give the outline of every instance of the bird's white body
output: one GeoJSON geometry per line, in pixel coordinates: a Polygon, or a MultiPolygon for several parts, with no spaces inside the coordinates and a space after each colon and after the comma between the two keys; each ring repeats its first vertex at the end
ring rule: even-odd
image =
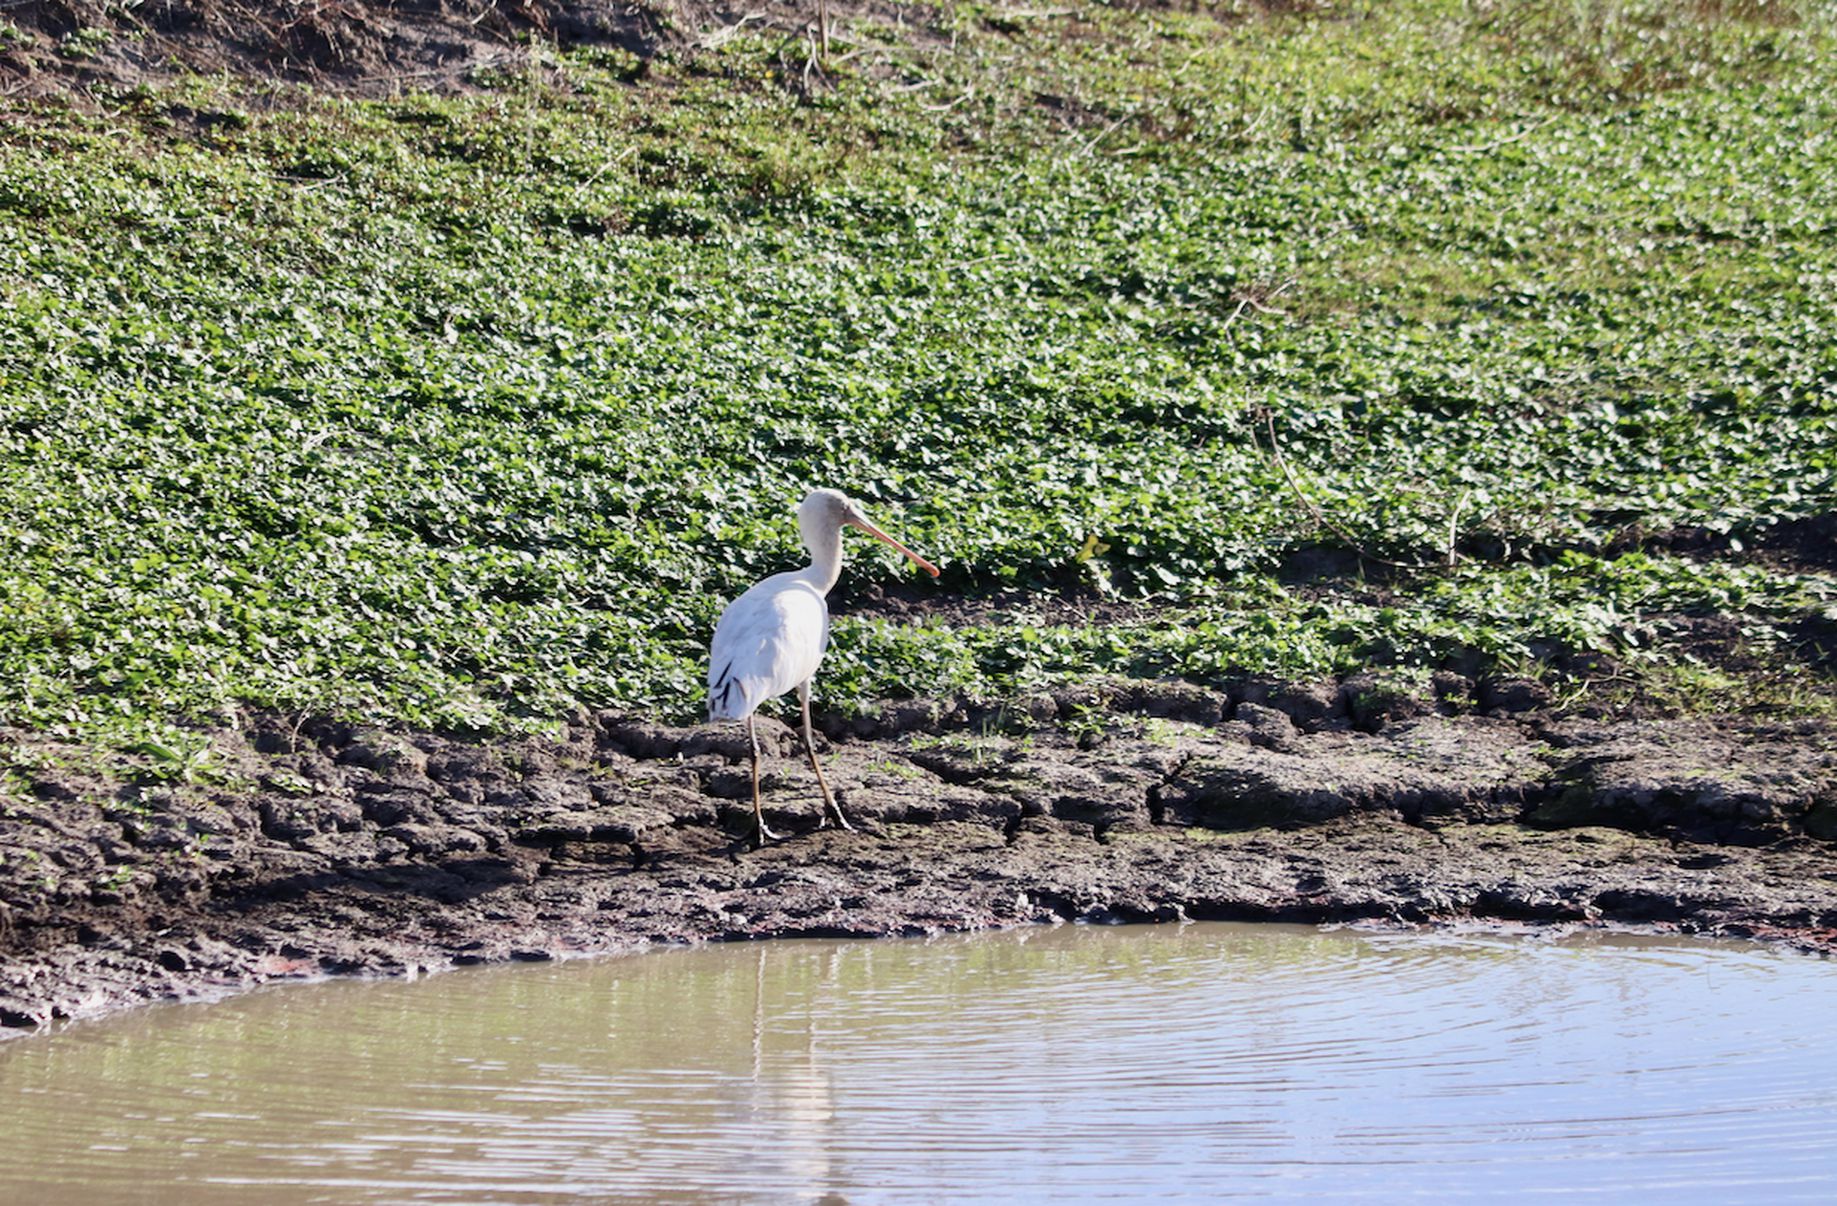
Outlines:
{"type": "Polygon", "coordinates": [[[714,632],[709,670],[709,715],[711,720],[745,720],[765,701],[808,683],[816,673],[828,642],[829,618],[824,589],[809,569],[773,575],[750,588],[725,610],[714,632]]]}
{"type": "Polygon", "coordinates": [[[709,655],[709,719],[745,721],[752,750],[753,797],[756,844],[773,836],[765,824],[760,802],[758,746],[752,716],[762,703],[795,688],[799,693],[804,744],[824,799],[823,825],[832,817],[844,829],[849,824],[831,796],[815,753],[810,710],[810,686],[827,646],[830,621],[825,597],[838,579],[841,567],[841,528],[854,526],[899,550],[935,577],[939,570],[866,521],[858,506],[837,490],[813,490],[797,509],[800,533],[813,561],[805,569],[773,575],[750,588],[724,610],[715,630],[709,655]]]}

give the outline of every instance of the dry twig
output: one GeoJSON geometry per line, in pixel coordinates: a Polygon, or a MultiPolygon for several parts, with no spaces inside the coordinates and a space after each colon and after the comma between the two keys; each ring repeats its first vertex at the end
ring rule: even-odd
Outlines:
{"type": "Polygon", "coordinates": [[[1382,557],[1371,552],[1344,527],[1327,516],[1303,490],[1282,452],[1276,433],[1273,412],[1265,415],[1273,459],[1282,472],[1291,490],[1317,523],[1331,531],[1359,556],[1375,563],[1410,571],[1420,571],[1430,567],[1420,563],[1406,563],[1382,557]]]}
{"type": "Polygon", "coordinates": [[[1525,128],[1514,134],[1480,144],[1451,146],[1446,150],[1459,153],[1478,153],[1493,149],[1519,140],[1554,122],[1557,118],[1553,116],[1525,128]]]}
{"type": "MultiPolygon", "coordinates": [[[[1241,292],[1236,295],[1239,303],[1225,320],[1220,329],[1228,333],[1230,327],[1242,314],[1246,309],[1252,309],[1259,313],[1284,317],[1289,316],[1287,312],[1266,305],[1247,294],[1241,292]]],[[[1295,286],[1298,282],[1295,278],[1291,278],[1280,285],[1265,296],[1264,301],[1272,301],[1295,286]]]]}

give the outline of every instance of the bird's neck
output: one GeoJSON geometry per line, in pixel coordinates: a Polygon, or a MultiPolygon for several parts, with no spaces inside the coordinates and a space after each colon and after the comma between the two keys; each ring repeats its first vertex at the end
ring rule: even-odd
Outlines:
{"type": "Polygon", "coordinates": [[[842,562],[842,536],[840,528],[836,527],[823,532],[807,533],[805,537],[806,546],[812,557],[812,563],[805,573],[822,594],[827,594],[839,578],[842,562]]]}

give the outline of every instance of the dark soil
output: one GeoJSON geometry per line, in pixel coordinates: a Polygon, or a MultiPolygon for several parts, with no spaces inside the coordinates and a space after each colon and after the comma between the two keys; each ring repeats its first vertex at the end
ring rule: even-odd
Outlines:
{"type": "Polygon", "coordinates": [[[1622,541],[1619,548],[1639,548],[1711,559],[1754,562],[1790,572],[1827,572],[1837,568],[1837,513],[1826,512],[1739,532],[1717,532],[1702,528],[1682,528],[1622,541]]]}
{"type": "MultiPolygon", "coordinates": [[[[478,85],[482,73],[525,70],[533,48],[602,47],[625,57],[625,70],[636,80],[659,53],[690,54],[727,36],[743,22],[748,31],[777,30],[799,41],[817,19],[817,0],[732,4],[710,0],[164,0],[124,6],[100,0],[17,0],[0,8],[12,31],[0,24],[0,94],[64,92],[100,88],[118,91],[188,72],[310,84],[318,89],[362,95],[393,95],[408,91],[462,92],[478,85]]],[[[929,9],[878,0],[836,0],[826,6],[833,31],[861,21],[931,38],[929,9]]]]}
{"type": "Polygon", "coordinates": [[[336,974],[403,974],[477,962],[635,949],[652,944],[783,936],[912,934],[1068,920],[1254,919],[1428,924],[1471,920],[1638,925],[1837,947],[1837,730],[1828,721],[1658,720],[1605,724],[1550,716],[1534,683],[1457,683],[1443,675],[1432,701],[1366,679],[1298,686],[1247,683],[1225,694],[1179,684],[1124,683],[982,709],[956,702],[893,705],[868,720],[826,719],[825,763],[858,832],[816,831],[816,788],[791,729],[765,722],[767,819],[790,837],[757,852],[746,849],[748,776],[742,735],[730,728],[674,729],[616,714],[580,719],[555,740],[476,741],[263,716],[213,734],[212,757],[193,761],[196,784],[150,760],[140,783],[88,775],[59,747],[22,732],[4,734],[31,798],[0,816],[0,1020],[13,1029],[159,1000],[212,996],[274,980],[336,974]]]}

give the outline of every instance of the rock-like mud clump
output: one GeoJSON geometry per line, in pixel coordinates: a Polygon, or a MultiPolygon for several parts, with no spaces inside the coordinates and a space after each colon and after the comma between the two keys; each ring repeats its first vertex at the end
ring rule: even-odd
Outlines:
{"type": "Polygon", "coordinates": [[[1212,691],[1183,684],[1125,683],[981,706],[954,701],[895,704],[868,718],[828,717],[818,738],[827,772],[857,831],[818,830],[819,798],[795,732],[762,720],[767,821],[790,837],[750,851],[750,781],[744,735],[735,727],[674,728],[626,715],[581,716],[556,739],[470,740],[263,715],[212,733],[206,775],[150,765],[137,781],[84,771],[75,755],[27,732],[3,732],[27,794],[0,817],[0,1022],[15,1030],[154,1000],[207,997],[278,979],[337,974],[411,974],[476,962],[633,950],[654,944],[792,936],[901,935],[1047,922],[1224,919],[1425,924],[1474,920],[1655,926],[1701,933],[1774,937],[1825,950],[1837,943],[1837,747],[1829,722],[1688,719],[1605,722],[1552,717],[1529,684],[1468,684],[1419,696],[1359,680],[1212,691]]]}

